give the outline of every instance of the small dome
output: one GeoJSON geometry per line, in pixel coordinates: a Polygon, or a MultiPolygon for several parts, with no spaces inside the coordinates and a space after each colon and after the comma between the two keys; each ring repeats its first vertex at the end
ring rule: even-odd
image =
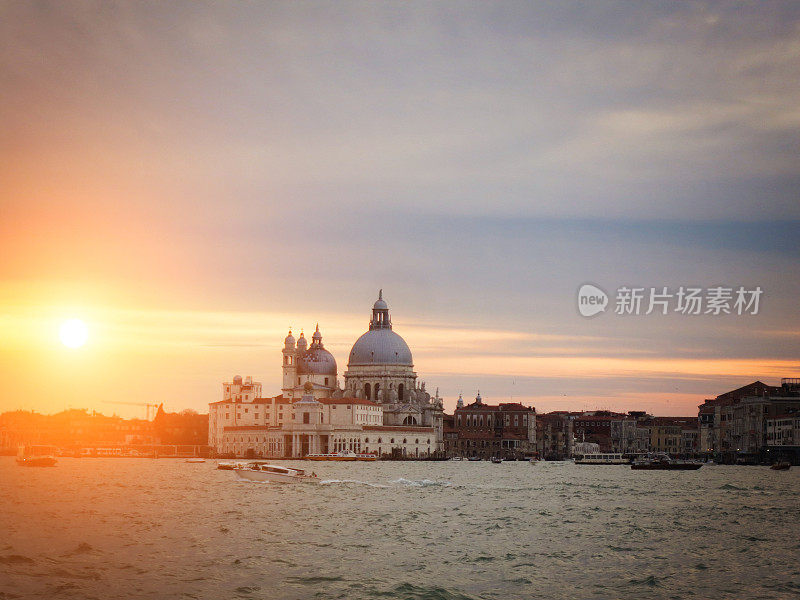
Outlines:
{"type": "Polygon", "coordinates": [[[390,329],[371,329],[365,333],[357,340],[352,348],[349,358],[349,365],[371,365],[375,364],[413,366],[412,353],[403,338],[390,329]]]}
{"type": "Polygon", "coordinates": [[[285,342],[285,346],[289,347],[293,347],[294,346],[296,341],[292,333],[291,329],[290,328],[289,332],[284,341],[285,342]]]}
{"type": "Polygon", "coordinates": [[[297,347],[298,351],[302,351],[301,352],[306,350],[308,346],[308,343],[302,331],[299,338],[297,341],[297,347]]]}
{"type": "Polygon", "coordinates": [[[233,382],[235,384],[242,384],[242,376],[240,375],[236,375],[235,377],[234,375],[233,382]]]}
{"type": "Polygon", "coordinates": [[[317,343],[321,342],[322,338],[321,334],[319,330],[319,324],[317,323],[315,332],[312,336],[312,341],[317,343]]]}
{"type": "Polygon", "coordinates": [[[324,375],[331,375],[336,377],[337,373],[337,365],[335,359],[331,353],[320,346],[314,346],[301,354],[297,360],[297,374],[324,375]]]}

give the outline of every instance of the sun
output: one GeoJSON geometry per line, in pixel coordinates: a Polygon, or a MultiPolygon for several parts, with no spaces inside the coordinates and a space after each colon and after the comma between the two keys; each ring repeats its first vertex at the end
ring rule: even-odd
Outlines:
{"type": "Polygon", "coordinates": [[[79,319],[70,319],[62,323],[59,331],[60,341],[66,346],[72,348],[78,348],[84,345],[88,338],[88,329],[86,323],[79,319]]]}

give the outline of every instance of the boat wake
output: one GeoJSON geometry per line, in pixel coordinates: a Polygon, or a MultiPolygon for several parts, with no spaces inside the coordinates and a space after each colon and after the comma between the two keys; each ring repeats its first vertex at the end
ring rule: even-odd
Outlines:
{"type": "Polygon", "coordinates": [[[426,479],[418,480],[410,480],[403,478],[395,480],[391,483],[412,487],[432,487],[434,486],[447,487],[451,486],[451,482],[447,481],[438,481],[426,479]]]}
{"type": "Polygon", "coordinates": [[[370,487],[381,488],[387,488],[390,486],[386,485],[380,484],[350,479],[343,480],[333,479],[329,479],[320,481],[320,484],[326,485],[337,484],[341,484],[362,485],[370,487]]]}

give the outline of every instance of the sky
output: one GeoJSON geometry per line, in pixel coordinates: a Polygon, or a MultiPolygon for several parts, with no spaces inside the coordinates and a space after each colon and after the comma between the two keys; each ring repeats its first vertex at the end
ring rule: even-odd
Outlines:
{"type": "Polygon", "coordinates": [[[167,410],[206,409],[235,374],[252,375],[270,396],[281,392],[280,351],[286,331],[319,327],[343,377],[350,347],[366,327],[379,288],[390,305],[394,328],[411,347],[416,372],[452,411],[459,393],[491,403],[518,401],[546,410],[644,410],[663,415],[693,415],[701,401],[757,379],[773,384],[800,374],[800,5],[794,2],[97,2],[0,2],[0,410],[58,411],[71,407],[144,417],[143,402],[163,402],[167,410]],[[615,314],[615,296],[621,287],[677,291],[680,287],[761,289],[758,314],[659,314],[615,314]],[[609,295],[608,309],[590,319],[579,314],[577,292],[587,282],[609,295]],[[59,343],[59,325],[68,318],[84,319],[90,331],[87,345],[74,350],[59,343]]]}

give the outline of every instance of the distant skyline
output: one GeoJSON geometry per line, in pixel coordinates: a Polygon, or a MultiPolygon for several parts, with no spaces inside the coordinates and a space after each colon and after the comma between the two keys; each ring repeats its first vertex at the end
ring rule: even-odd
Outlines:
{"type": "Polygon", "coordinates": [[[280,393],[280,347],[289,327],[311,331],[317,322],[343,376],[350,347],[364,330],[378,289],[383,287],[396,330],[409,342],[419,378],[441,393],[450,412],[460,391],[468,401],[479,390],[488,403],[521,400],[539,410],[640,409],[664,415],[692,415],[703,400],[757,379],[776,385],[782,377],[800,377],[800,5],[793,2],[502,2],[290,2],[254,3],[0,2],[0,128],[0,411],[22,408],[51,413],[72,406],[141,417],[144,412],[102,401],[163,402],[168,410],[206,410],[233,374],[254,375],[269,396],[280,393]],[[764,289],[759,315],[657,315],[580,317],[575,293],[587,281],[611,292],[620,287],[741,286],[764,289]],[[58,324],[73,317],[89,325],[87,345],[73,350],[59,343],[58,324]]]}

